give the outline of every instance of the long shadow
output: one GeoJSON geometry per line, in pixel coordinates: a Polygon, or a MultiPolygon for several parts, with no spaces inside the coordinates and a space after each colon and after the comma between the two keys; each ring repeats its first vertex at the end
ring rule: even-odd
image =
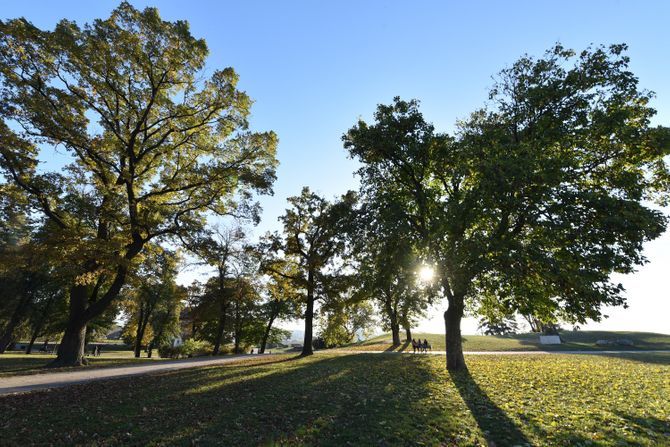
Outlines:
{"type": "Polygon", "coordinates": [[[403,344],[399,345],[392,345],[383,351],[385,352],[404,352],[407,348],[409,346],[409,342],[405,341],[403,344]]]}
{"type": "Polygon", "coordinates": [[[11,396],[0,400],[0,413],[5,414],[8,444],[19,441],[31,418],[38,418],[44,425],[61,427],[56,435],[31,430],[30,443],[40,444],[71,445],[90,442],[93,438],[102,445],[145,444],[168,445],[412,445],[418,439],[429,445],[437,441],[450,446],[460,423],[456,416],[431,401],[429,386],[410,386],[429,383],[434,378],[427,362],[417,362],[411,357],[352,354],[342,356],[283,359],[256,365],[208,367],[81,385],[39,394],[29,400],[11,396]],[[77,411],[63,412],[63,403],[77,400],[77,411]],[[432,416],[422,414],[428,410],[432,416]]]}
{"type": "Polygon", "coordinates": [[[500,445],[531,444],[525,435],[519,428],[507,415],[504,411],[497,406],[479,386],[472,377],[467,369],[466,370],[455,372],[449,372],[452,380],[488,442],[500,445]]]}

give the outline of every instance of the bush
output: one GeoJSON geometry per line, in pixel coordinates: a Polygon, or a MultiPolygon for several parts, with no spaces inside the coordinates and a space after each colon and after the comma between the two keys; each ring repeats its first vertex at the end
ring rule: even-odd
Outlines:
{"type": "Polygon", "coordinates": [[[199,356],[210,355],[213,349],[213,347],[209,342],[201,340],[196,340],[191,339],[187,340],[179,347],[182,355],[188,357],[195,357],[199,356]]]}
{"type": "Polygon", "coordinates": [[[172,358],[193,357],[210,355],[212,351],[212,346],[209,342],[198,340],[189,339],[179,346],[164,345],[158,348],[158,352],[161,358],[172,358]]]}

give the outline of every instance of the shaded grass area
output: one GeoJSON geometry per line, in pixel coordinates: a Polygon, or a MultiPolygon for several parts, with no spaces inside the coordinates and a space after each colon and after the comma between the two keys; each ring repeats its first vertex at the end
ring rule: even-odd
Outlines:
{"type": "MultiPolygon", "coordinates": [[[[29,374],[33,374],[65,371],[78,368],[43,368],[56,357],[55,355],[39,353],[29,355],[17,353],[0,354],[0,378],[8,376],[29,374]]],[[[98,357],[87,357],[89,364],[86,368],[96,368],[116,366],[123,366],[163,360],[157,357],[149,359],[145,358],[141,358],[137,359],[133,357],[133,352],[126,350],[119,350],[117,351],[108,351],[104,352],[98,357]]]]}
{"type": "MultiPolygon", "coordinates": [[[[463,350],[468,351],[509,351],[542,350],[556,351],[573,350],[670,350],[670,335],[653,333],[613,331],[566,331],[560,333],[564,342],[560,345],[542,345],[539,341],[539,335],[532,333],[501,336],[463,335],[463,350]],[[599,340],[614,340],[623,338],[633,341],[634,346],[615,346],[599,347],[594,344],[599,340]]],[[[348,345],[337,349],[358,350],[403,351],[412,351],[412,345],[404,342],[399,346],[393,346],[390,334],[385,334],[365,341],[348,345]]],[[[414,333],[413,337],[428,340],[434,350],[445,350],[444,334],[414,333]]]]}
{"type": "Polygon", "coordinates": [[[580,355],[467,357],[470,372],[447,374],[441,357],[361,354],[338,355],[320,354],[307,358],[280,356],[250,358],[233,364],[79,385],[63,389],[0,397],[0,432],[4,445],[37,444],[74,445],[373,445],[377,446],[408,445],[453,446],[490,445],[599,445],[667,445],[670,420],[670,354],[627,354],[624,358],[580,355]],[[35,420],[42,428],[36,431],[35,420]]]}

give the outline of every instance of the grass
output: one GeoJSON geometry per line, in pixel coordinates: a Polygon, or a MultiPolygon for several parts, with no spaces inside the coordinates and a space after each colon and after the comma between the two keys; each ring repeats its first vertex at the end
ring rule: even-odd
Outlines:
{"type": "MultiPolygon", "coordinates": [[[[52,354],[36,353],[30,355],[22,353],[5,353],[0,355],[0,378],[15,375],[46,373],[60,371],[65,371],[74,368],[53,368],[45,369],[44,367],[56,357],[52,354]]],[[[162,360],[157,356],[151,359],[145,358],[141,358],[137,359],[133,357],[133,352],[128,350],[104,350],[99,357],[87,357],[89,364],[86,368],[97,368],[115,366],[125,366],[150,361],[148,362],[162,360]]]]}
{"type": "MultiPolygon", "coordinates": [[[[635,332],[591,331],[568,331],[560,333],[565,343],[559,345],[541,345],[539,341],[539,335],[531,333],[502,336],[463,335],[463,350],[468,351],[521,351],[550,350],[554,351],[579,350],[599,351],[604,350],[670,350],[670,335],[653,333],[635,332]],[[600,347],[596,346],[595,342],[602,339],[611,340],[620,338],[625,338],[635,342],[633,347],[620,346],[600,347]]],[[[392,340],[390,334],[385,334],[359,343],[354,343],[339,349],[381,351],[412,351],[411,344],[405,343],[397,347],[392,346],[392,340]]],[[[445,350],[444,334],[412,333],[413,337],[428,340],[434,350],[445,350]]]]}
{"type": "Polygon", "coordinates": [[[258,357],[223,366],[200,368],[78,385],[62,389],[0,397],[0,436],[3,445],[47,444],[56,445],[349,445],[366,446],[425,445],[432,446],[513,445],[564,446],[670,445],[670,354],[618,354],[614,356],[565,355],[541,356],[468,356],[469,373],[449,375],[444,369],[442,356],[352,354],[320,354],[307,358],[284,356],[258,357]]]}

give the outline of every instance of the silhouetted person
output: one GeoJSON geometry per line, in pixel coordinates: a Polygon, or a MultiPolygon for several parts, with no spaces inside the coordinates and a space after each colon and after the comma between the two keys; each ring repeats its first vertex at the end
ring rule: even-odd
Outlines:
{"type": "Polygon", "coordinates": [[[414,352],[415,354],[418,347],[418,344],[415,339],[412,339],[413,354],[414,352]]]}
{"type": "Polygon", "coordinates": [[[423,344],[423,351],[426,352],[427,352],[429,345],[427,339],[424,339],[423,344]]]}

